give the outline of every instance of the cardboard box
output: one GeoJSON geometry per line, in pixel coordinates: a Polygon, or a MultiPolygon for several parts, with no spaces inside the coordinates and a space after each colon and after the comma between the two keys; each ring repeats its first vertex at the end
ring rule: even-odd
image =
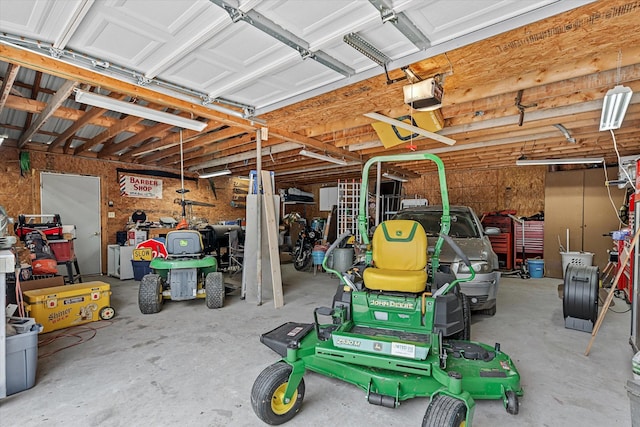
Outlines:
{"type": "Polygon", "coordinates": [[[24,292],[24,297],[27,313],[44,327],[43,332],[48,332],[95,321],[112,318],[114,314],[113,308],[110,307],[110,284],[103,282],[95,281],[83,283],[28,291],[24,292]]]}
{"type": "Polygon", "coordinates": [[[24,281],[20,281],[20,286],[23,293],[26,291],[35,290],[52,287],[60,286],[64,286],[64,276],[52,276],[54,277],[24,281]]]}

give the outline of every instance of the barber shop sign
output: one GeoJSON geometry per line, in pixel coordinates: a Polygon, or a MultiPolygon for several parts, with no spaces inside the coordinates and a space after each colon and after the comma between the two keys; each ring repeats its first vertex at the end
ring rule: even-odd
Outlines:
{"type": "Polygon", "coordinates": [[[162,180],[154,178],[140,177],[128,175],[122,175],[119,180],[120,190],[121,196],[126,197],[146,198],[157,199],[162,199],[162,180]]]}

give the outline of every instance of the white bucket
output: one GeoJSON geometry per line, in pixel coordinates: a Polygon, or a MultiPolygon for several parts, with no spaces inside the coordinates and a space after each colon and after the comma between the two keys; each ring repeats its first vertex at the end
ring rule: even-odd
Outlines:
{"type": "Polygon", "coordinates": [[[593,253],[585,252],[560,252],[562,259],[562,265],[563,279],[566,271],[568,265],[583,266],[591,266],[593,261],[593,253]]]}

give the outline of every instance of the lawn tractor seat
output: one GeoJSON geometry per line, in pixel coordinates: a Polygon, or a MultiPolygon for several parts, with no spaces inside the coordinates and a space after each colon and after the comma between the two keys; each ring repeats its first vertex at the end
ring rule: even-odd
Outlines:
{"type": "Polygon", "coordinates": [[[425,291],[427,280],[426,266],[427,262],[427,240],[425,230],[419,222],[411,220],[389,220],[381,223],[375,230],[372,241],[374,267],[365,269],[363,275],[365,287],[372,290],[419,293],[425,291]]]}
{"type": "Polygon", "coordinates": [[[196,230],[175,230],[167,233],[166,238],[166,248],[169,256],[178,257],[198,257],[202,255],[204,247],[201,234],[196,230]]]}

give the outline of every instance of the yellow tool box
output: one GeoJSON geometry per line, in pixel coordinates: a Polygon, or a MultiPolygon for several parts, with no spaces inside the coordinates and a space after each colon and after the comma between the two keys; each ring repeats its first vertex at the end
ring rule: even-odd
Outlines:
{"type": "Polygon", "coordinates": [[[98,281],[52,287],[23,292],[27,312],[39,323],[43,325],[44,333],[77,325],[100,320],[107,320],[114,317],[115,311],[110,305],[110,284],[98,281]]]}

